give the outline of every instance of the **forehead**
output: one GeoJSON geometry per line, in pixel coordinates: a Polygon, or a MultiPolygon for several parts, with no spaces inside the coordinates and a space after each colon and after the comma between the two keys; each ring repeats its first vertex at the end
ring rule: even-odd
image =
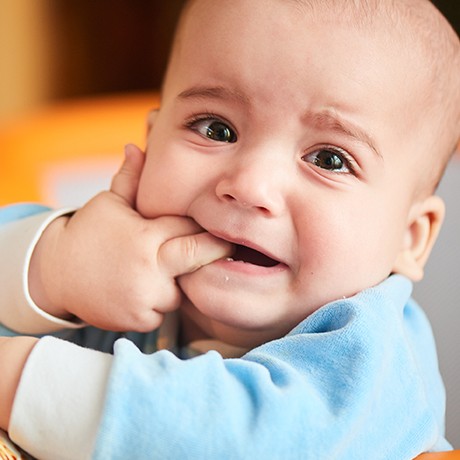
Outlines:
{"type": "MultiPolygon", "coordinates": [[[[212,0],[194,0],[189,6],[181,24],[174,49],[176,57],[190,61],[198,55],[207,59],[222,63],[232,61],[233,66],[247,64],[244,59],[250,57],[253,67],[264,58],[270,58],[275,66],[272,71],[279,73],[284,70],[282,64],[287,64],[290,70],[297,62],[291,60],[291,56],[308,59],[308,52],[316,47],[324,61],[328,60],[326,54],[336,50],[346,56],[361,53],[362,60],[372,59],[374,64],[378,61],[388,61],[392,58],[402,60],[400,55],[413,60],[413,45],[402,39],[401,33],[405,27],[395,27],[396,21],[392,24],[392,14],[387,5],[389,0],[372,1],[326,0],[317,1],[281,0],[234,0],[218,4],[212,0]]],[[[312,65],[320,65],[321,60],[317,59],[312,65]]]]}
{"type": "Polygon", "coordinates": [[[346,99],[350,89],[357,89],[353,97],[370,103],[378,96],[385,102],[385,95],[397,93],[409,94],[416,83],[418,72],[412,72],[410,86],[407,77],[413,67],[413,54],[391,32],[392,28],[381,21],[371,26],[363,21],[356,23],[356,10],[351,11],[346,15],[335,9],[323,7],[309,7],[303,2],[292,0],[233,0],[218,9],[212,0],[195,0],[182,22],[171,62],[171,70],[166,81],[166,87],[171,75],[177,84],[180,80],[195,84],[213,80],[217,83],[237,81],[248,94],[271,98],[275,95],[281,95],[288,104],[300,98],[298,91],[308,83],[310,87],[316,77],[333,97],[346,99]]]}
{"type": "MultiPolygon", "coordinates": [[[[248,23],[265,25],[265,35],[277,34],[275,30],[266,27],[278,24],[288,15],[293,14],[289,22],[300,22],[304,20],[321,20],[325,22],[326,27],[334,28],[340,25],[346,25],[355,30],[376,26],[383,23],[387,26],[392,25],[391,29],[402,31],[410,24],[404,24],[398,27],[398,21],[403,22],[408,19],[408,12],[413,13],[415,1],[419,7],[431,3],[427,0],[374,0],[233,0],[223,3],[217,3],[212,0],[191,0],[186,3],[181,25],[199,22],[208,26],[201,31],[212,31],[212,23],[230,24],[235,17],[243,30],[248,23]]],[[[225,32],[226,28],[218,26],[218,31],[225,32]]],[[[391,31],[387,28],[386,33],[391,31]]],[[[180,27],[181,32],[184,27],[180,27]]]]}

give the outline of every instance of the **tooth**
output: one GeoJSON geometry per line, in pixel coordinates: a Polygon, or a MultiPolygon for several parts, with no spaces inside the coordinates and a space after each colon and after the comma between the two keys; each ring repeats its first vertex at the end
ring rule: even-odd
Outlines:
{"type": "Polygon", "coordinates": [[[234,261],[234,259],[230,257],[226,258],[226,260],[230,262],[234,261]]]}

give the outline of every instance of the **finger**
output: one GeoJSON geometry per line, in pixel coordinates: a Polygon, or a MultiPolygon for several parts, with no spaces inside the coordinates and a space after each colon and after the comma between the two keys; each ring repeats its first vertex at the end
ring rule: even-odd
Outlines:
{"type": "Polygon", "coordinates": [[[155,312],[159,314],[164,314],[176,310],[180,305],[182,301],[182,292],[174,280],[166,280],[164,285],[161,288],[161,299],[159,296],[154,303],[152,309],[155,312]]]}
{"type": "Polygon", "coordinates": [[[112,179],[111,191],[126,200],[132,208],[134,207],[140,178],[145,160],[145,156],[141,149],[132,144],[128,144],[125,148],[125,155],[124,160],[119,170],[112,179]]]}
{"type": "Polygon", "coordinates": [[[164,242],[171,239],[179,237],[201,233],[205,230],[191,218],[183,216],[167,215],[169,216],[160,216],[150,221],[150,226],[157,236],[164,242]]]}
{"type": "Polygon", "coordinates": [[[229,243],[223,240],[217,238],[206,232],[175,238],[169,240],[162,245],[158,253],[159,266],[165,270],[173,277],[192,272],[207,264],[230,255],[233,253],[233,246],[229,243]]]}
{"type": "Polygon", "coordinates": [[[156,298],[150,309],[143,309],[136,313],[131,317],[126,317],[125,313],[120,314],[122,320],[118,330],[146,333],[151,331],[159,327],[163,321],[165,314],[175,310],[180,306],[183,295],[174,280],[166,280],[164,285],[161,288],[161,297],[156,298]]]}

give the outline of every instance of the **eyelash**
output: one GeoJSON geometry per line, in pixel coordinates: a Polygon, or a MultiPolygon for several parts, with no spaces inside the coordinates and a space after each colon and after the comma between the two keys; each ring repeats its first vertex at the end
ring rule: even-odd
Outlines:
{"type": "MultiPolygon", "coordinates": [[[[212,113],[206,113],[193,116],[185,123],[185,127],[195,132],[204,138],[216,142],[226,143],[227,142],[237,142],[238,136],[235,129],[222,117],[212,113]],[[203,122],[213,122],[220,123],[230,130],[235,139],[229,141],[225,141],[213,139],[200,132],[196,125],[203,122]]],[[[344,150],[338,147],[330,145],[322,145],[307,153],[302,156],[302,160],[307,162],[305,158],[319,152],[326,151],[334,155],[336,155],[342,160],[347,171],[341,171],[329,170],[326,168],[320,166],[314,162],[310,163],[322,170],[327,171],[333,174],[350,174],[356,176],[357,172],[356,162],[351,155],[344,150]]]]}
{"type": "Polygon", "coordinates": [[[329,145],[323,145],[316,148],[307,153],[302,156],[302,160],[307,161],[306,158],[314,154],[325,151],[337,156],[343,161],[344,166],[348,171],[343,172],[343,171],[328,170],[327,168],[323,168],[314,162],[310,162],[315,166],[321,169],[329,172],[335,174],[351,174],[355,176],[357,175],[357,166],[356,162],[352,156],[347,152],[341,148],[329,145]]]}
{"type": "Polygon", "coordinates": [[[211,113],[199,114],[201,115],[192,116],[192,118],[185,123],[185,127],[197,133],[206,139],[207,138],[216,142],[220,142],[225,143],[225,142],[232,143],[237,141],[238,137],[236,131],[228,121],[221,117],[215,114],[211,113]],[[226,127],[229,131],[232,136],[231,141],[219,141],[208,136],[200,132],[196,125],[203,122],[216,123],[220,123],[226,127]]]}

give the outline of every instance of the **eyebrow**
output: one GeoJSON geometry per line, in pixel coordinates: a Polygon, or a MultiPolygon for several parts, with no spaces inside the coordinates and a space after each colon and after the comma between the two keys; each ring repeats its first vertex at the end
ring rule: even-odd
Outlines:
{"type": "Polygon", "coordinates": [[[329,130],[342,134],[368,146],[379,158],[383,158],[376,146],[375,142],[367,132],[355,124],[342,118],[335,110],[330,109],[326,109],[318,112],[307,111],[304,117],[304,119],[320,129],[329,130]]]}
{"type": "MultiPolygon", "coordinates": [[[[303,117],[307,122],[311,123],[321,129],[333,131],[342,134],[368,146],[379,158],[383,158],[376,146],[374,141],[368,133],[355,124],[342,118],[334,109],[325,109],[319,112],[307,111],[303,117]]],[[[181,100],[194,99],[202,100],[205,99],[228,100],[238,102],[246,106],[250,106],[250,100],[248,96],[236,90],[221,86],[194,86],[181,92],[177,98],[181,100]]]]}
{"type": "Polygon", "coordinates": [[[240,103],[244,105],[249,105],[249,98],[245,95],[235,90],[228,88],[220,86],[211,87],[203,86],[195,86],[183,91],[178,95],[178,99],[209,99],[232,100],[240,103]]]}

